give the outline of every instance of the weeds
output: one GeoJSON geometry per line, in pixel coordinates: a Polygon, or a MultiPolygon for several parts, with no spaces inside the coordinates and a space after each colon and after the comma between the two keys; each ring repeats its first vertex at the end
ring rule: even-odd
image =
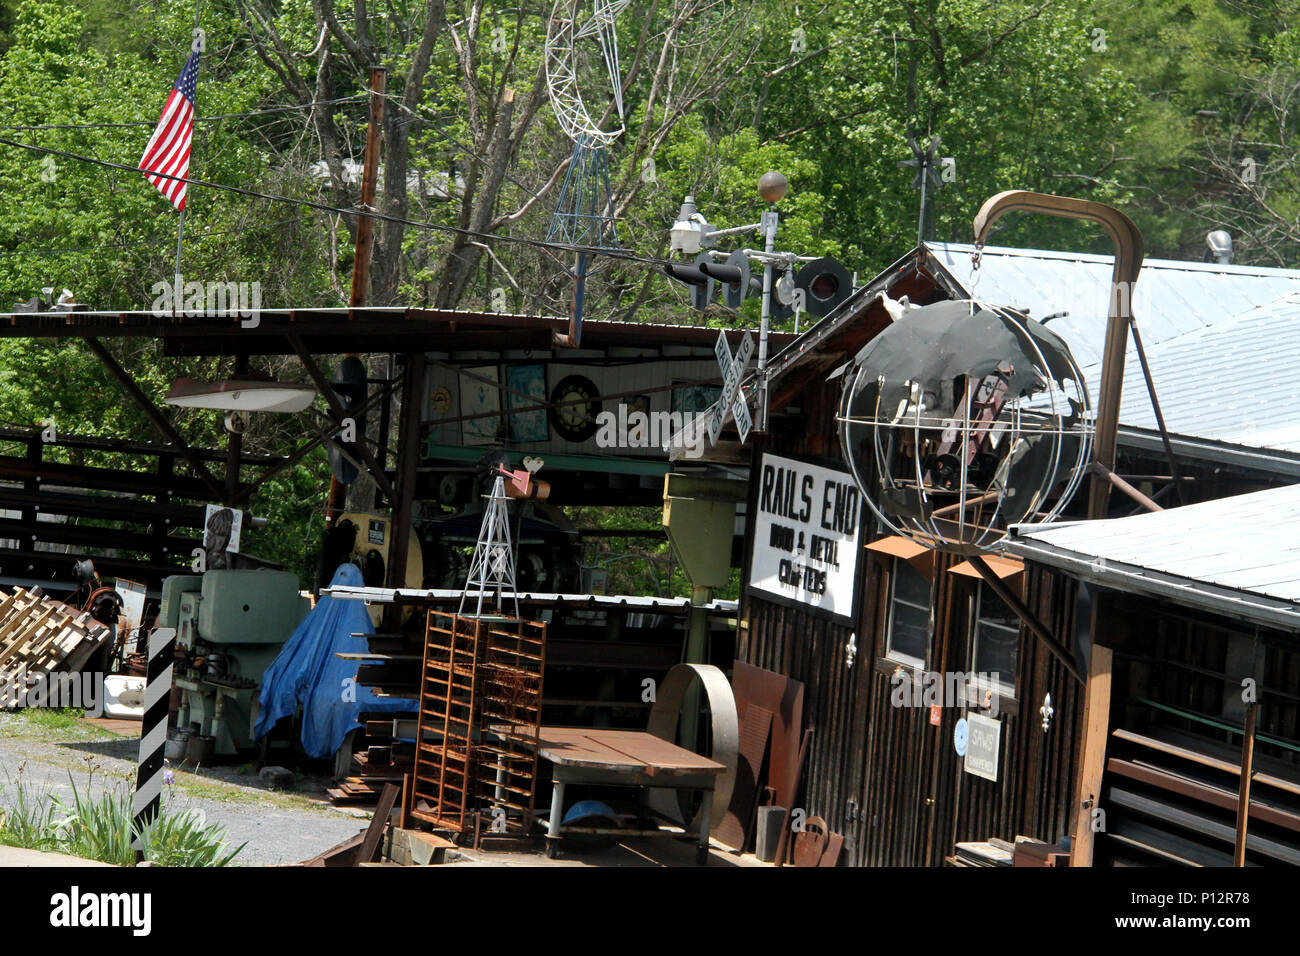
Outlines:
{"type": "Polygon", "coordinates": [[[121,866],[131,866],[136,862],[132,839],[139,835],[144,859],[160,866],[227,866],[247,845],[243,844],[227,853],[225,828],[207,824],[200,812],[189,809],[176,811],[165,798],[157,818],[138,831],[134,824],[131,791],[123,781],[94,797],[89,780],[84,793],[69,774],[71,800],[52,793],[48,787],[34,788],[24,781],[21,768],[16,780],[11,781],[12,806],[0,813],[0,844],[39,850],[60,852],[121,866]]]}

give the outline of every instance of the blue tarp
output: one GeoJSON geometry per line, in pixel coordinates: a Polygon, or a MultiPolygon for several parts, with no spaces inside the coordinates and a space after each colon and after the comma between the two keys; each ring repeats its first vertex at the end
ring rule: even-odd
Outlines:
{"type": "MultiPolygon", "coordinates": [[[[366,653],[369,646],[364,636],[374,632],[364,603],[323,596],[286,642],[282,650],[263,675],[259,701],[260,713],[253,732],[256,738],[264,737],[280,719],[294,714],[300,704],[303,711],[301,743],[309,757],[330,757],[339,749],[348,731],[359,725],[358,716],[361,712],[408,712],[416,710],[416,702],[376,697],[370,689],[355,684],[359,662],[335,657],[338,652],[366,653]]],[[[330,586],[362,586],[361,570],[347,562],[337,569],[330,586]]]]}

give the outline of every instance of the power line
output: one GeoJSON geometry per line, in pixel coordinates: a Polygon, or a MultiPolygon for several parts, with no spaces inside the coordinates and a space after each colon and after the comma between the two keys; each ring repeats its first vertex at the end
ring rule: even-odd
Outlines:
{"type": "MultiPolygon", "coordinates": [[[[254,111],[239,113],[218,114],[196,117],[195,123],[213,122],[227,119],[246,118],[279,112],[295,111],[352,102],[364,101],[362,94],[330,100],[266,108],[254,111]]],[[[0,125],[0,130],[15,131],[32,131],[155,127],[158,121],[131,121],[116,123],[59,124],[31,125],[0,125]]]]}
{"type": "Polygon", "coordinates": [[[303,198],[295,198],[202,180],[177,176],[84,155],[0,137],[0,144],[107,168],[143,174],[205,188],[209,188],[273,202],[289,203],[332,214],[353,215],[367,215],[377,220],[480,240],[490,240],[575,253],[581,252],[661,267],[668,260],[638,255],[625,250],[586,246],[481,232],[469,229],[396,217],[373,210],[363,212],[355,208],[341,208],[303,198]]]}
{"type": "MultiPolygon", "coordinates": [[[[123,250],[145,246],[158,246],[158,240],[141,240],[136,242],[122,243],[103,243],[97,246],[81,247],[70,247],[59,249],[0,249],[0,256],[54,256],[96,252],[104,249],[123,250]]],[[[239,228],[205,232],[191,238],[191,242],[201,242],[209,237],[241,233],[261,229],[267,229],[304,221],[313,218],[307,215],[273,222],[243,226],[239,228]]]]}

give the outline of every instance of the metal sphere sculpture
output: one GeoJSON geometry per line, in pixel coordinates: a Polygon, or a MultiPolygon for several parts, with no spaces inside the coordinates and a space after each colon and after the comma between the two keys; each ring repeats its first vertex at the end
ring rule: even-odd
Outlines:
{"type": "Polygon", "coordinates": [[[897,320],[863,348],[846,369],[838,418],[845,456],[870,508],[889,530],[929,547],[971,554],[987,550],[1004,537],[1010,524],[1052,521],[1068,503],[1084,475],[1092,438],[1087,388],[1066,343],[1040,323],[1010,309],[965,300],[944,302],[904,311],[890,300],[897,320]]]}

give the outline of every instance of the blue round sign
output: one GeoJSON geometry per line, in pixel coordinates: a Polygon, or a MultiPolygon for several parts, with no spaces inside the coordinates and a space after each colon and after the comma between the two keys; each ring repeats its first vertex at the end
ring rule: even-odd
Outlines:
{"type": "Polygon", "coordinates": [[[963,718],[958,720],[955,726],[953,741],[957,755],[962,757],[966,756],[968,736],[968,724],[966,719],[963,718]]]}

